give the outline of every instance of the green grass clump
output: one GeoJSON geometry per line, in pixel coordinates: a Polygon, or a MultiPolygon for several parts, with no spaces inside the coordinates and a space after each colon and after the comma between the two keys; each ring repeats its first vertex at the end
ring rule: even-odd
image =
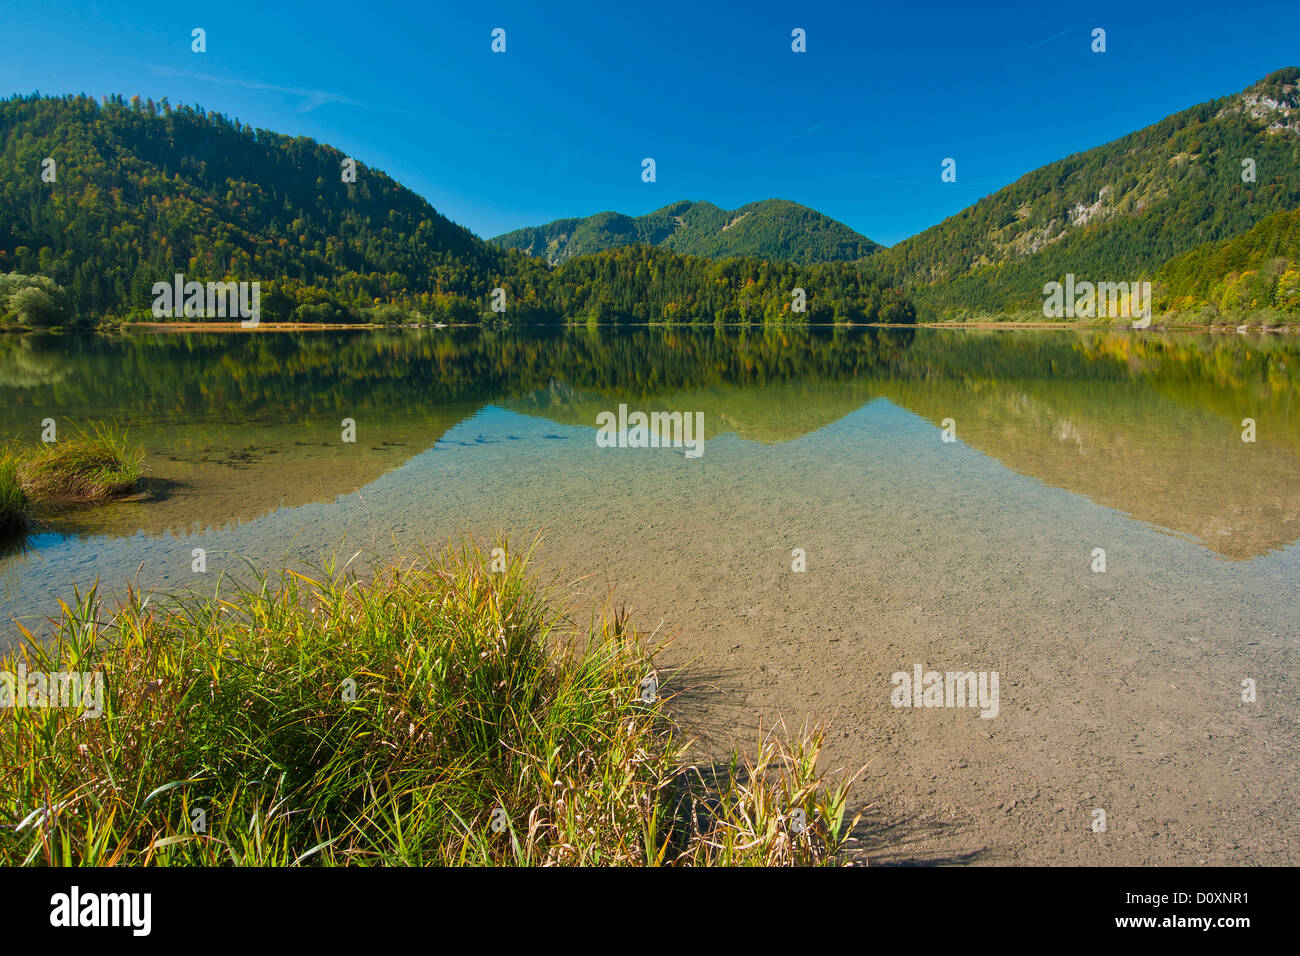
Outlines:
{"type": "Polygon", "coordinates": [[[18,476],[19,460],[18,453],[7,447],[0,447],[0,538],[7,538],[20,534],[25,530],[27,521],[27,498],[18,476]]]}
{"type": "Polygon", "coordinates": [[[129,441],[126,432],[113,425],[95,424],[91,430],[77,429],[72,436],[39,445],[19,466],[19,476],[26,494],[33,498],[92,500],[120,497],[133,491],[142,472],[143,452],[129,441]]]}
{"type": "Polygon", "coordinates": [[[600,613],[586,626],[575,625],[526,574],[527,554],[496,571],[475,544],[464,543],[443,553],[381,568],[365,581],[328,569],[317,579],[289,571],[211,598],[157,600],[134,593],[108,614],[95,590],[64,607],[53,640],[38,642],[29,635],[0,669],[103,673],[102,716],[74,708],[4,708],[0,719],[0,864],[113,865],[481,864],[502,865],[814,864],[837,860],[856,821],[844,823],[849,780],[827,785],[816,768],[822,735],[813,731],[791,747],[770,736],[752,761],[738,755],[720,769],[693,765],[666,712],[665,695],[642,692],[654,662],[643,637],[619,614],[600,613]]]}

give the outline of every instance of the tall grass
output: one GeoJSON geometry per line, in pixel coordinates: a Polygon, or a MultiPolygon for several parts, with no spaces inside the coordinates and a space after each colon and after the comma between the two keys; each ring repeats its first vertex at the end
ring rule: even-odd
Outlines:
{"type": "Polygon", "coordinates": [[[330,568],[313,577],[287,571],[208,599],[155,600],[133,592],[110,614],[94,589],[63,608],[54,639],[43,644],[28,638],[0,670],[103,672],[103,716],[66,708],[0,708],[0,864],[107,865],[485,864],[500,865],[816,864],[836,860],[845,848],[847,779],[825,782],[817,768],[821,737],[815,731],[789,746],[770,734],[752,760],[738,755],[721,768],[694,765],[660,694],[646,695],[642,683],[655,665],[644,638],[620,613],[602,613],[581,627],[556,608],[553,593],[527,576],[528,553],[510,556],[506,570],[494,572],[479,547],[470,542],[383,569],[364,581],[330,568]]]}
{"type": "Polygon", "coordinates": [[[18,476],[19,456],[13,448],[6,446],[0,446],[0,539],[7,539],[20,534],[25,530],[27,522],[27,498],[18,476]]]}
{"type": "Polygon", "coordinates": [[[118,497],[128,494],[134,489],[142,472],[143,452],[130,442],[126,431],[112,424],[96,423],[90,429],[76,428],[72,435],[37,447],[19,465],[18,474],[24,490],[32,498],[88,500],[118,497]]]}

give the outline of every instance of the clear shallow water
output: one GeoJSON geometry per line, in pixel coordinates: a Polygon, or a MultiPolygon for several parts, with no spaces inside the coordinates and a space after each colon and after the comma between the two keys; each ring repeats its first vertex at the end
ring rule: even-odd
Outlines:
{"type": "Polygon", "coordinates": [[[1296,574],[1300,539],[1300,343],[1294,335],[1269,337],[922,330],[759,333],[587,329],[541,334],[430,332],[0,338],[0,421],[4,435],[36,440],[42,417],[79,422],[116,416],[147,449],[147,498],[43,516],[23,548],[0,559],[0,642],[16,637],[15,616],[35,631],[77,581],[119,596],[129,582],[166,592],[215,588],[221,574],[348,558],[359,549],[382,559],[440,543],[461,532],[509,531],[516,545],[544,533],[534,568],[564,583],[577,611],[613,596],[644,630],[676,639],[660,660],[676,720],[718,756],[782,719],[827,721],[826,768],[869,766],[850,799],[870,809],[866,849],[884,861],[1148,864],[1295,864],[1300,833],[1294,808],[1300,761],[1296,574]],[[890,674],[919,665],[1000,673],[1001,707],[994,721],[961,709],[893,708],[890,674]],[[673,449],[598,448],[595,416],[623,402],[635,409],[703,412],[707,444],[697,460],[673,449]],[[1091,832],[1094,807],[1107,809],[1111,831],[1091,832]],[[192,548],[207,550],[207,574],[191,572],[192,548]],[[356,443],[340,442],[342,418],[356,419],[356,443]],[[807,551],[807,572],[791,573],[791,549],[807,551]],[[1257,443],[1240,441],[1244,417],[1256,419],[1257,443]],[[1240,700],[1245,677],[1259,682],[1257,702],[1240,700]],[[1091,571],[1093,548],[1106,549],[1107,572],[1091,571]],[[944,419],[954,420],[957,441],[940,440],[944,419]]]}
{"type": "Polygon", "coordinates": [[[211,587],[221,571],[309,563],[362,549],[383,556],[438,544],[457,532],[507,530],[517,540],[542,530],[548,563],[572,576],[602,573],[635,593],[674,589],[684,617],[705,628],[753,583],[789,571],[790,548],[804,547],[811,567],[846,575],[832,591],[858,597],[842,612],[861,614],[885,595],[955,624],[1049,629],[1081,601],[1107,620],[1293,635],[1300,620],[1293,585],[1300,525],[1300,410],[1295,405],[1300,346],[1293,337],[907,330],[741,332],[582,329],[539,333],[425,331],[15,338],[0,339],[0,422],[5,436],[35,441],[45,417],[77,422],[116,417],[145,446],[149,489],[144,500],[42,515],[34,534],[0,560],[0,619],[34,623],[77,583],[119,594],[130,580],[146,588],[211,587]],[[693,461],[674,449],[597,448],[595,416],[622,403],[633,409],[704,412],[705,454],[693,461]],[[1090,572],[1092,548],[1107,549],[1108,574],[1090,572]],[[207,575],[191,572],[192,548],[207,551],[207,575]],[[1257,442],[1240,441],[1244,417],[1256,419],[1257,442]],[[356,420],[356,443],[341,442],[343,418],[356,420]],[[942,442],[939,423],[952,418],[958,441],[942,442]]]}

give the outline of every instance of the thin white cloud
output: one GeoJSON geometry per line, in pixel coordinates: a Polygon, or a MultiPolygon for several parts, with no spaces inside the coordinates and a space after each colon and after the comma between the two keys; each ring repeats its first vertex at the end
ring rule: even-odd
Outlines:
{"type": "Polygon", "coordinates": [[[1086,20],[1072,26],[1058,33],[1044,39],[1031,44],[1013,52],[1012,56],[1035,48],[1055,40],[1080,27],[1092,21],[1086,20]]]}
{"type": "Polygon", "coordinates": [[[150,68],[154,75],[194,79],[204,82],[247,89],[277,92],[302,98],[297,111],[301,113],[309,112],[322,105],[334,103],[356,106],[362,105],[343,95],[323,90],[289,87],[216,76],[164,66],[152,65],[150,68]]]}
{"type": "Polygon", "coordinates": [[[757,152],[765,152],[778,147],[784,146],[813,132],[829,124],[832,120],[827,120],[809,127],[798,133],[785,139],[762,148],[757,152]]]}

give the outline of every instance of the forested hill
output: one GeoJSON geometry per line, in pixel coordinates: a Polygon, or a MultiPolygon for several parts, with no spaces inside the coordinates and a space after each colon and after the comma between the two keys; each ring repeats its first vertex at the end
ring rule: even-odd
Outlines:
{"type": "Polygon", "coordinates": [[[789,261],[802,264],[856,260],[874,253],[880,246],[847,226],[812,209],[787,200],[769,199],[729,211],[707,202],[681,201],[637,218],[606,211],[589,217],[557,220],[549,224],[515,230],[491,240],[502,247],[518,249],[556,265],[577,256],[637,243],[658,245],[678,253],[714,258],[743,257],[789,261]]]}
{"type": "Polygon", "coordinates": [[[1201,244],[1240,234],[1271,214],[1300,205],[1300,69],[1292,67],[1276,71],[1242,92],[1198,105],[1110,143],[1041,167],[952,217],[872,257],[869,263],[883,276],[914,288],[930,282],[938,285],[917,295],[936,315],[1042,307],[1041,285],[1068,272],[1113,282],[1153,274],[1166,261],[1201,244]],[[1245,160],[1253,160],[1254,182],[1244,182],[1245,160]]]}
{"type": "Polygon", "coordinates": [[[0,326],[36,327],[152,318],[153,285],[179,274],[196,281],[259,281],[262,319],[275,322],[552,321],[557,320],[800,323],[812,321],[911,322],[916,314],[907,300],[854,263],[815,264],[738,258],[716,261],[639,243],[568,260],[561,266],[486,242],[437,213],[424,199],[358,160],[355,181],[344,181],[346,155],[327,145],[252,128],[214,112],[132,99],[32,96],[0,100],[0,326]],[[505,290],[505,313],[492,312],[489,301],[495,288],[505,290]]]}
{"type": "Polygon", "coordinates": [[[502,269],[503,253],[437,213],[426,201],[380,172],[357,162],[355,183],[343,182],[344,153],[311,140],[254,129],[215,113],[138,99],[34,96],[0,100],[0,272],[43,273],[68,289],[80,309],[96,314],[115,308],[148,306],[151,283],[179,271],[194,279],[281,279],[282,290],[292,294],[297,286],[326,288],[350,302],[384,301],[394,293],[417,292],[483,296],[488,273],[502,269]],[[42,162],[53,158],[55,182],[44,182],[42,162]]]}
{"type": "Polygon", "coordinates": [[[1272,309],[1289,317],[1300,317],[1300,208],[1271,215],[1247,231],[1232,238],[1202,245],[1167,262],[1158,273],[1158,307],[1179,312],[1205,312],[1207,322],[1221,315],[1247,316],[1258,310],[1272,309]]]}

